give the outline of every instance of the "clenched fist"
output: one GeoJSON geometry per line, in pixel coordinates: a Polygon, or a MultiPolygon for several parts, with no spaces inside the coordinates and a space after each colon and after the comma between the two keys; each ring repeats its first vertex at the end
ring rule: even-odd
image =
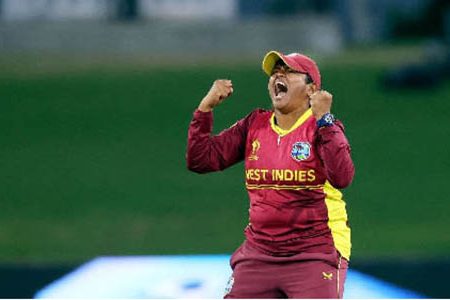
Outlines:
{"type": "Polygon", "coordinates": [[[233,93],[233,88],[231,80],[219,79],[220,80],[215,80],[212,86],[207,94],[203,99],[199,105],[198,108],[200,111],[207,112],[211,111],[214,107],[218,105],[227,98],[233,93]]]}
{"type": "Polygon", "coordinates": [[[321,119],[321,117],[325,114],[330,112],[332,103],[332,94],[324,90],[319,90],[321,91],[317,91],[311,95],[310,100],[311,109],[313,114],[316,119],[317,120],[321,119]]]}

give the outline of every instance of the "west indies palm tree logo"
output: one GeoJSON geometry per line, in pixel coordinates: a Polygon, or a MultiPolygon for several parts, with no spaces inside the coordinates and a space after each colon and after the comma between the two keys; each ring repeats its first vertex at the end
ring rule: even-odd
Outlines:
{"type": "Polygon", "coordinates": [[[310,156],[311,151],[311,147],[309,143],[305,142],[296,142],[293,146],[291,152],[291,156],[294,160],[298,161],[302,161],[308,159],[310,156]]]}

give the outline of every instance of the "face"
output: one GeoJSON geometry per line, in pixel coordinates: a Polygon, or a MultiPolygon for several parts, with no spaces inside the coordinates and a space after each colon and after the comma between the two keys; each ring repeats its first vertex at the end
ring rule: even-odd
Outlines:
{"type": "Polygon", "coordinates": [[[277,64],[274,68],[268,83],[268,88],[274,109],[284,113],[288,113],[303,107],[305,108],[309,107],[309,97],[314,91],[314,84],[306,84],[306,74],[300,73],[284,65],[277,64]]]}

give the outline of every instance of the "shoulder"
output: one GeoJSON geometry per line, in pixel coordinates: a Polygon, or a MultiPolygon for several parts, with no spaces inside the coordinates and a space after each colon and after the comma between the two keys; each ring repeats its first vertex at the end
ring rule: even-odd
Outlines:
{"type": "Polygon", "coordinates": [[[252,122],[257,121],[266,120],[270,119],[271,115],[272,115],[272,111],[270,110],[259,108],[257,108],[248,114],[246,118],[250,119],[252,122]]]}
{"type": "Polygon", "coordinates": [[[229,128],[233,128],[247,132],[248,130],[256,125],[266,121],[269,120],[272,113],[272,111],[264,109],[258,108],[256,109],[255,109],[249,113],[243,118],[238,121],[229,128]]]}
{"type": "Polygon", "coordinates": [[[269,124],[269,121],[272,114],[272,110],[260,109],[262,108],[257,108],[252,111],[243,119],[242,118],[243,124],[243,125],[247,131],[251,129],[254,129],[262,127],[266,124],[269,124]]]}

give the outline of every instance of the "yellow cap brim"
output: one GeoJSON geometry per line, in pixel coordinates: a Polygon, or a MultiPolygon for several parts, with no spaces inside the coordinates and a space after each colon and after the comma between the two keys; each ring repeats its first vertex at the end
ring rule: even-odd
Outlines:
{"type": "Polygon", "coordinates": [[[287,64],[286,61],[284,61],[282,54],[276,51],[269,51],[265,56],[262,62],[262,68],[265,73],[269,76],[273,75],[272,74],[272,71],[277,61],[281,59],[281,61],[282,59],[286,65],[287,64]]]}

